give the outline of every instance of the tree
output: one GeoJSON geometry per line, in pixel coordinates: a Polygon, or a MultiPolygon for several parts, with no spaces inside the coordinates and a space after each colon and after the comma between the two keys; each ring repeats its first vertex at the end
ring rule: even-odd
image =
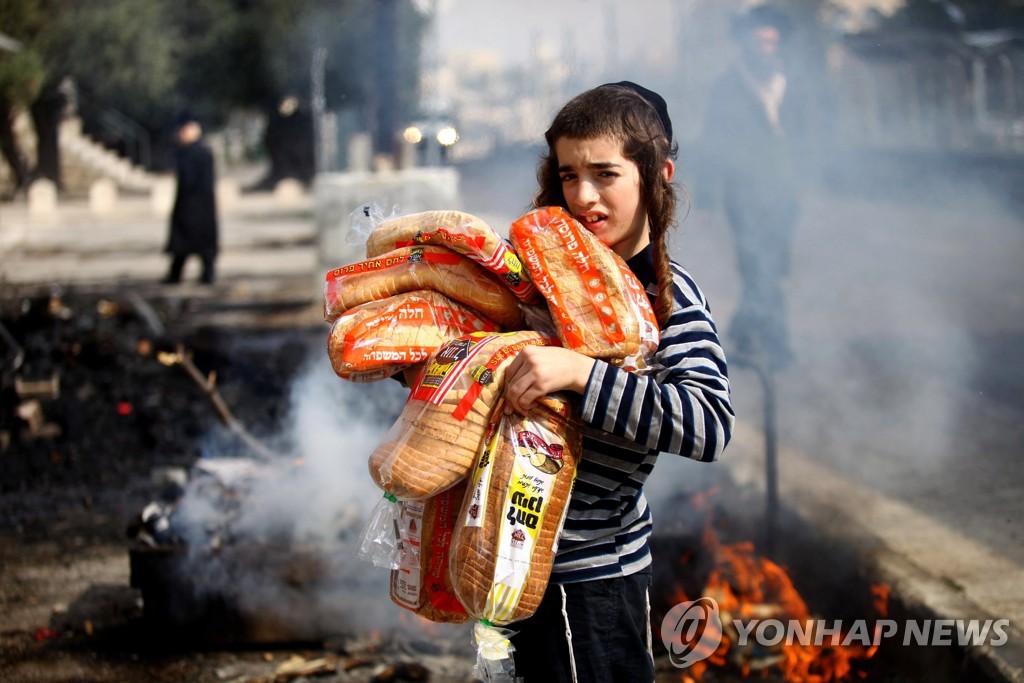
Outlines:
{"type": "MultiPolygon", "coordinates": [[[[326,48],[327,106],[359,109],[364,124],[371,129],[380,122],[377,138],[382,144],[390,140],[396,122],[410,117],[417,101],[419,48],[424,22],[409,0],[89,0],[21,0],[0,4],[0,27],[25,46],[19,54],[0,54],[0,148],[22,186],[32,174],[48,177],[61,184],[57,131],[70,94],[66,84],[73,83],[79,111],[87,127],[103,110],[114,109],[142,123],[151,133],[160,131],[178,110],[188,106],[209,125],[221,124],[235,108],[258,108],[271,115],[286,96],[296,97],[307,113],[313,48],[326,48]],[[9,125],[16,111],[25,108],[31,112],[38,139],[37,166],[29,171],[9,125]]],[[[312,142],[301,144],[312,157],[312,142]]]]}
{"type": "Polygon", "coordinates": [[[0,151],[12,170],[16,185],[20,187],[26,185],[30,177],[30,169],[14,133],[14,122],[18,111],[28,106],[36,97],[45,78],[45,70],[42,57],[31,44],[31,40],[41,29],[45,22],[45,12],[41,2],[26,1],[18,3],[5,3],[0,6],[0,25],[10,34],[21,42],[21,48],[14,52],[0,51],[0,151]]]}
{"type": "Polygon", "coordinates": [[[66,79],[73,81],[77,92],[79,110],[87,120],[93,118],[103,111],[113,109],[137,120],[152,121],[168,115],[175,103],[177,33],[168,21],[167,3],[147,0],[94,0],[87,3],[50,1],[61,7],[39,38],[38,43],[48,63],[48,78],[30,109],[39,141],[38,174],[60,183],[59,149],[57,145],[57,133],[67,99],[66,79]]]}

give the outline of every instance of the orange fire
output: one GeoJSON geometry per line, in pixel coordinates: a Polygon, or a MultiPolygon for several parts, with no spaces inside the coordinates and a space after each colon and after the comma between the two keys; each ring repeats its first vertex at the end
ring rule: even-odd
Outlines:
{"type": "MultiPolygon", "coordinates": [[[[767,558],[756,556],[752,542],[721,546],[709,522],[704,529],[702,547],[713,553],[715,562],[702,594],[717,601],[722,627],[722,641],[711,657],[693,664],[683,672],[681,680],[687,683],[698,683],[710,667],[729,667],[751,677],[772,671],[793,683],[824,683],[848,679],[852,672],[852,661],[873,657],[878,645],[863,645],[865,637],[848,639],[833,629],[819,633],[815,630],[823,623],[812,615],[784,569],[767,558]],[[774,646],[759,645],[753,637],[755,625],[767,621],[793,626],[795,637],[783,638],[774,646]],[[737,619],[749,636],[744,644],[735,623],[737,619]]],[[[879,619],[887,616],[888,587],[880,584],[871,587],[874,607],[879,619]]],[[[680,588],[674,597],[676,603],[691,600],[680,588]]],[[[873,644],[879,641],[876,631],[870,639],[873,644]]]]}

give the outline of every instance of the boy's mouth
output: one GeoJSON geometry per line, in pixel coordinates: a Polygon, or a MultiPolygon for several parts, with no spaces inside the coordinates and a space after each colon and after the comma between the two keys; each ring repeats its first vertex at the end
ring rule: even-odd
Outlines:
{"type": "Polygon", "coordinates": [[[596,227],[600,223],[606,220],[608,216],[601,214],[586,214],[578,217],[578,220],[588,227],[596,227]]]}

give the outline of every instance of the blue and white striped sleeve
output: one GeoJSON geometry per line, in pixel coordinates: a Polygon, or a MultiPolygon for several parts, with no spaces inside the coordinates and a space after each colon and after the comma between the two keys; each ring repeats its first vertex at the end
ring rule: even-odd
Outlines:
{"type": "Polygon", "coordinates": [[[650,450],[679,454],[699,461],[712,461],[718,458],[731,436],[735,417],[731,403],[726,361],[707,302],[697,286],[685,271],[673,263],[675,304],[667,325],[662,329],[660,343],[654,358],[654,373],[643,376],[624,371],[600,360],[596,361],[583,396],[581,418],[587,424],[633,442],[650,450]]]}

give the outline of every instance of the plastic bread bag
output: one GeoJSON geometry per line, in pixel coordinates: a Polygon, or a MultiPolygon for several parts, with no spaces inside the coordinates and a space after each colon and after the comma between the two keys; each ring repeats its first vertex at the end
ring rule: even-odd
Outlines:
{"type": "Polygon", "coordinates": [[[334,322],[348,310],[371,301],[382,300],[395,295],[416,290],[433,290],[476,311],[506,329],[520,329],[524,323],[517,299],[504,283],[491,273],[465,256],[441,246],[420,245],[399,248],[369,259],[333,269],[326,274],[324,286],[324,320],[334,322]]]}
{"type": "Polygon", "coordinates": [[[470,214],[457,211],[428,211],[390,218],[379,223],[373,230],[366,242],[366,254],[368,258],[375,257],[400,247],[422,244],[431,244],[443,246],[465,255],[502,279],[519,300],[529,303],[538,300],[537,292],[519,258],[507,245],[501,235],[483,220],[470,214]]]}
{"type": "Polygon", "coordinates": [[[421,372],[402,412],[368,459],[371,476],[380,488],[403,500],[420,500],[439,493],[465,478],[473,466],[480,446],[487,432],[490,418],[498,397],[507,365],[523,348],[533,345],[558,345],[557,341],[531,330],[498,334],[473,333],[445,343],[430,358],[421,372]]]}
{"type": "Polygon", "coordinates": [[[644,288],[622,259],[560,207],[544,207],[530,212],[513,222],[510,232],[511,243],[530,273],[538,290],[547,302],[562,345],[590,357],[603,359],[630,371],[643,370],[657,348],[660,337],[658,323],[644,288]]]}
{"type": "Polygon", "coordinates": [[[473,640],[477,653],[477,660],[473,671],[479,679],[488,683],[516,683],[523,680],[516,677],[513,657],[514,647],[510,641],[515,632],[497,627],[484,621],[477,621],[473,626],[473,640]]]}
{"type": "Polygon", "coordinates": [[[403,501],[399,503],[399,566],[391,571],[390,595],[394,603],[431,621],[445,623],[460,623],[469,620],[469,615],[452,591],[449,572],[449,551],[455,520],[466,492],[466,482],[464,481],[424,501],[403,501]]]}
{"type": "Polygon", "coordinates": [[[383,209],[373,201],[360,206],[349,214],[349,227],[344,236],[344,240],[347,245],[354,247],[363,247],[369,236],[380,223],[398,214],[398,207],[394,205],[390,216],[385,216],[383,209]]]}
{"type": "Polygon", "coordinates": [[[469,488],[455,526],[451,547],[451,575],[454,591],[471,616],[500,627],[527,618],[537,610],[547,587],[576,474],[577,461],[582,449],[582,427],[565,395],[553,394],[543,398],[527,415],[507,414],[499,407],[495,412],[485,444],[481,450],[469,482],[469,488]]]}
{"type": "Polygon", "coordinates": [[[427,360],[442,344],[471,332],[499,332],[499,326],[476,312],[432,290],[420,290],[397,295],[378,301],[372,301],[349,310],[335,321],[328,336],[327,349],[332,368],[340,378],[357,382],[367,382],[381,380],[427,360]]]}
{"type": "Polygon", "coordinates": [[[358,558],[379,567],[394,570],[400,566],[400,530],[398,525],[401,512],[399,503],[395,497],[386,492],[371,513],[370,519],[361,536],[357,553],[358,558]]]}

